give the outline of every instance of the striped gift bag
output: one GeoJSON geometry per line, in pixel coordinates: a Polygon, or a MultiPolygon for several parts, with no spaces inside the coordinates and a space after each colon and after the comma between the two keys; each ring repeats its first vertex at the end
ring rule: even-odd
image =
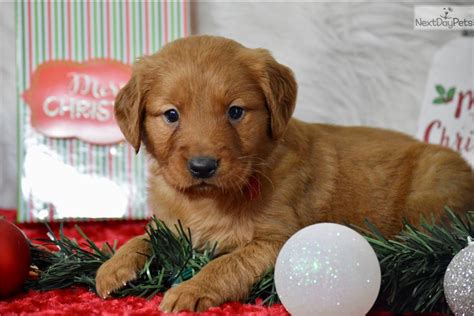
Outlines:
{"type": "Polygon", "coordinates": [[[113,115],[113,101],[119,90],[129,80],[132,62],[139,56],[153,53],[169,41],[188,35],[189,19],[189,2],[128,1],[16,1],[17,25],[18,162],[19,184],[18,222],[34,222],[48,220],[56,220],[104,218],[140,219],[148,216],[146,205],[146,158],[142,151],[138,155],[124,140],[113,115]]]}

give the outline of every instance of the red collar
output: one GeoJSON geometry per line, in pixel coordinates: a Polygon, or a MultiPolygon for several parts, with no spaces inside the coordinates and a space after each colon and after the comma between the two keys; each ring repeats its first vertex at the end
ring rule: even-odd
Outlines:
{"type": "Polygon", "coordinates": [[[249,179],[247,184],[245,188],[245,193],[248,200],[254,200],[258,198],[260,194],[261,190],[261,184],[259,179],[256,175],[252,175],[249,179]]]}

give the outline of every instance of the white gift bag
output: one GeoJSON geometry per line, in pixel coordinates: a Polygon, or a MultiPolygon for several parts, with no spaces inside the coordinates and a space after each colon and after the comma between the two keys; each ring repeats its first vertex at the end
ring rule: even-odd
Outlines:
{"type": "Polygon", "coordinates": [[[431,70],[428,79],[418,126],[417,137],[423,141],[449,147],[461,153],[464,158],[474,167],[474,37],[465,36],[450,42],[441,48],[434,56],[431,70]]]}

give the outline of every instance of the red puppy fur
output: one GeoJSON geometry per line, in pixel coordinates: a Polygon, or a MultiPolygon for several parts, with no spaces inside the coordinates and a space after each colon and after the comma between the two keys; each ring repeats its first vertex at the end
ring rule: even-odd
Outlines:
{"type": "MultiPolygon", "coordinates": [[[[444,205],[463,212],[474,206],[474,178],[472,170],[457,153],[449,149],[423,143],[397,132],[365,127],[344,127],[307,123],[291,118],[296,103],[297,85],[291,70],[275,61],[267,50],[247,48],[232,40],[209,36],[193,36],[167,44],[156,54],[141,58],[134,66],[132,79],[118,94],[115,107],[116,118],[127,140],[137,151],[143,142],[149,155],[149,205],[158,217],[171,226],[178,220],[191,229],[196,248],[207,242],[217,242],[220,255],[191,279],[167,291],[161,304],[163,311],[201,311],[229,300],[242,300],[247,296],[251,287],[267,269],[274,265],[279,250],[287,239],[299,229],[318,222],[348,223],[363,226],[364,219],[368,219],[388,235],[398,233],[404,217],[416,224],[422,215],[442,217],[444,205]],[[215,157],[219,164],[216,173],[205,179],[193,177],[188,167],[189,160],[198,156],[215,157]],[[231,105],[244,109],[242,117],[233,120],[228,112],[231,105]],[[259,182],[259,196],[249,197],[251,178],[259,182]],[[180,116],[169,119],[170,109],[180,116]]],[[[104,297],[133,279],[144,264],[144,256],[140,254],[149,251],[144,235],[131,240],[100,268],[96,277],[98,293],[104,297]]]]}

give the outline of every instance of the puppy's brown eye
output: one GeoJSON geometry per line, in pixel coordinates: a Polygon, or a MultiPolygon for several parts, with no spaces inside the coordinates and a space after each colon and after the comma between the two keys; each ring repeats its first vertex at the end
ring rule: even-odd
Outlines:
{"type": "Polygon", "coordinates": [[[240,120],[243,116],[244,114],[244,110],[242,107],[236,106],[231,106],[228,111],[228,115],[231,121],[236,121],[240,120]]]}
{"type": "Polygon", "coordinates": [[[165,112],[164,113],[165,120],[169,123],[174,123],[178,121],[179,119],[179,114],[176,109],[171,109],[165,112]]]}

